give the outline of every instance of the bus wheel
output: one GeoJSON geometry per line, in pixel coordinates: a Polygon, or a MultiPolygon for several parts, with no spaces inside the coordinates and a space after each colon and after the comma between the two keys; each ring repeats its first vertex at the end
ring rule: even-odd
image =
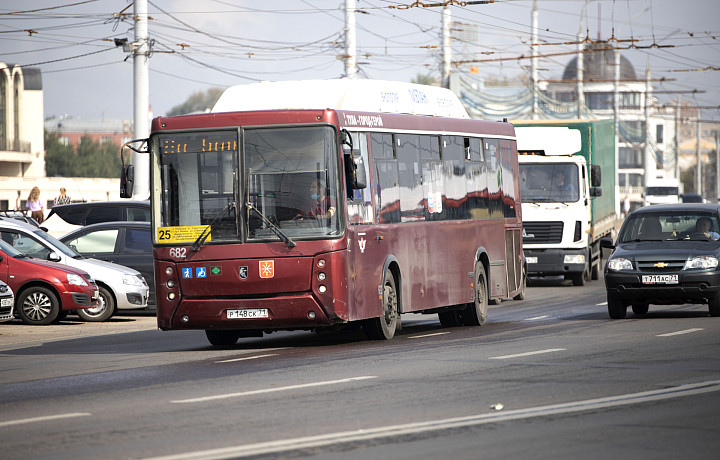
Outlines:
{"type": "Polygon", "coordinates": [[[521,277],[522,278],[521,283],[521,289],[519,293],[515,296],[512,298],[515,300],[524,300],[525,298],[525,293],[527,286],[527,277],[525,269],[523,269],[521,277]]]}
{"type": "Polygon", "coordinates": [[[487,319],[488,307],[488,295],[485,271],[482,263],[478,260],[475,265],[474,276],[474,302],[468,304],[462,314],[463,322],[466,326],[479,326],[484,325],[487,319]]]}
{"type": "Polygon", "coordinates": [[[383,298],[383,307],[382,316],[378,318],[371,318],[364,321],[363,328],[368,338],[375,340],[387,340],[392,339],[396,331],[399,321],[399,316],[397,292],[394,277],[390,270],[386,270],[385,276],[383,298]]]}
{"type": "Polygon", "coordinates": [[[238,335],[236,331],[228,330],[205,330],[208,341],[215,346],[228,346],[236,344],[238,339],[238,335]]]}

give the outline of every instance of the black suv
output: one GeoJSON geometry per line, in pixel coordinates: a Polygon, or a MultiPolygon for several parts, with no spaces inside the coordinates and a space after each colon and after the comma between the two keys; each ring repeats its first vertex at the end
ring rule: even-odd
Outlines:
{"type": "Polygon", "coordinates": [[[48,233],[58,238],[77,228],[87,225],[104,222],[121,221],[150,222],[151,218],[150,201],[142,201],[122,200],[120,201],[105,201],[65,204],[54,206],[42,225],[48,233]]]}

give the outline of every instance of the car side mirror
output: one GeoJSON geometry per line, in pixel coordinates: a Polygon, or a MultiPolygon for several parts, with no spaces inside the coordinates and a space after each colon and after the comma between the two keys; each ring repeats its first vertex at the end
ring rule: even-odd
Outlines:
{"type": "Polygon", "coordinates": [[[48,254],[47,260],[54,262],[59,262],[61,259],[56,252],[52,251],[48,254]]]}
{"type": "Polygon", "coordinates": [[[614,249],[615,245],[612,238],[610,237],[602,237],[600,241],[600,246],[603,248],[614,249]]]}

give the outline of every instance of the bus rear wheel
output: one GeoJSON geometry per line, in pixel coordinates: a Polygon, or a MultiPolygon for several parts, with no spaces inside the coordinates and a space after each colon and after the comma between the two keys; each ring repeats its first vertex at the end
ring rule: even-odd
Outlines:
{"type": "Polygon", "coordinates": [[[474,272],[474,301],[468,304],[462,313],[463,323],[467,326],[479,326],[484,325],[487,319],[488,309],[488,293],[484,266],[480,261],[476,261],[474,272]]]}
{"type": "Polygon", "coordinates": [[[368,338],[375,340],[388,340],[393,338],[398,327],[399,321],[398,296],[394,276],[390,270],[386,270],[384,279],[383,290],[383,308],[382,315],[378,318],[372,318],[364,320],[363,325],[364,331],[368,338]]]}
{"type": "Polygon", "coordinates": [[[215,346],[228,346],[236,344],[239,337],[238,333],[236,331],[228,330],[205,330],[208,341],[215,346]]]}

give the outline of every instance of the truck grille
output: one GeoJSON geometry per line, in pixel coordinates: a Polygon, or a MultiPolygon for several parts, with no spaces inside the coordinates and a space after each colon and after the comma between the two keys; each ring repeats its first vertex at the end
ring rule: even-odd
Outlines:
{"type": "Polygon", "coordinates": [[[557,222],[523,222],[523,244],[556,244],[562,242],[563,224],[562,220],[557,222]]]}

